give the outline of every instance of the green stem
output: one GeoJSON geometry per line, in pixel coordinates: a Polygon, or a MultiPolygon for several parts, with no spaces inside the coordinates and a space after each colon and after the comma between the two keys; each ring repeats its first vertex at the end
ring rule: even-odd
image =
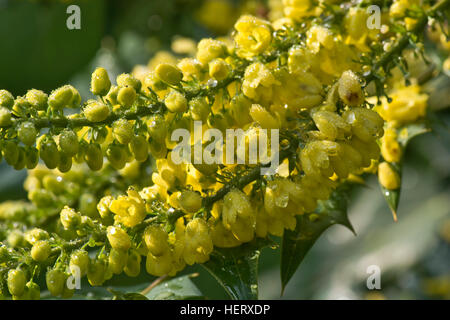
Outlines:
{"type": "Polygon", "coordinates": [[[370,71],[364,75],[365,80],[367,85],[372,81],[378,77],[376,75],[380,68],[384,68],[397,57],[401,55],[402,52],[408,45],[410,43],[411,35],[418,35],[423,31],[427,24],[429,17],[434,16],[437,12],[445,10],[450,4],[450,0],[442,0],[437,3],[431,8],[417,21],[412,30],[407,32],[399,39],[396,42],[392,47],[392,48],[383,54],[378,61],[374,63],[370,71]]]}

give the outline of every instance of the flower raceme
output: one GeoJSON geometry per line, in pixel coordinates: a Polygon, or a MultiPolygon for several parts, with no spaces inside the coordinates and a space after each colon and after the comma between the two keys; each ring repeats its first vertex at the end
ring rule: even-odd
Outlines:
{"type": "MultiPolygon", "coordinates": [[[[272,22],[246,14],[236,21],[232,38],[204,39],[197,44],[196,52],[179,60],[165,52],[156,55],[148,65],[137,68],[130,74],[120,74],[113,84],[106,70],[98,67],[91,76],[91,91],[97,98],[82,102],[78,92],[73,86],[62,86],[49,94],[33,89],[20,98],[0,89],[0,139],[1,157],[16,169],[30,169],[25,185],[30,203],[21,210],[10,204],[0,207],[0,217],[23,222],[23,227],[9,232],[5,241],[9,247],[0,245],[0,258],[21,254],[29,255],[34,265],[53,262],[46,276],[48,288],[53,295],[64,297],[74,294],[63,285],[69,275],[79,271],[94,286],[101,285],[115,274],[124,273],[132,277],[140,274],[141,258],[145,258],[146,271],[154,276],[174,275],[188,265],[207,262],[214,249],[235,247],[259,237],[282,236],[285,230],[295,230],[298,215],[314,212],[319,201],[328,199],[333,190],[344,181],[378,167],[380,183],[389,190],[399,189],[401,179],[388,162],[400,162],[402,154],[395,129],[401,124],[414,121],[424,115],[427,96],[421,93],[418,86],[398,87],[392,94],[393,101],[381,100],[382,104],[373,109],[369,108],[361,76],[369,66],[357,63],[370,48],[373,41],[388,41],[389,35],[352,27],[361,25],[361,9],[351,7],[342,26],[334,28],[319,18],[326,8],[314,6],[312,1],[282,0],[284,17],[272,22]],[[251,160],[248,145],[264,142],[278,158],[257,157],[251,160]],[[237,153],[239,144],[226,140],[228,129],[243,133],[243,154],[226,158],[227,148],[237,153]],[[188,132],[180,155],[174,132],[188,132]],[[35,224],[44,225],[59,213],[59,219],[46,230],[26,228],[35,224]],[[65,117],[65,108],[80,108],[80,112],[65,117]],[[217,159],[226,161],[206,162],[205,154],[217,159]],[[380,155],[379,141],[384,162],[377,166],[380,155]],[[260,171],[272,164],[274,172],[260,171]]],[[[33,282],[29,282],[31,265],[11,265],[6,281],[9,294],[16,298],[36,291],[33,282]]],[[[401,14],[400,2],[394,2],[393,17],[401,14]]]]}

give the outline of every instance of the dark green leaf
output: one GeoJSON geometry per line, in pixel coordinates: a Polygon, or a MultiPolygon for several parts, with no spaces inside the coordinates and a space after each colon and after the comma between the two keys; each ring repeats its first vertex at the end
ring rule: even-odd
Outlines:
{"type": "MultiPolygon", "coordinates": [[[[391,190],[387,189],[380,184],[380,187],[383,195],[392,213],[394,221],[397,221],[397,212],[400,196],[400,194],[401,188],[395,190],[391,190]]],[[[389,163],[393,169],[398,175],[400,177],[400,181],[401,181],[402,173],[402,166],[400,162],[400,164],[394,163],[389,163]]]]}
{"type": "Polygon", "coordinates": [[[247,243],[235,248],[218,248],[212,253],[208,262],[202,265],[205,268],[213,275],[224,288],[228,295],[235,300],[252,300],[258,298],[258,283],[257,278],[258,262],[260,254],[260,250],[271,243],[266,239],[257,239],[249,243],[247,243]]]}
{"type": "Polygon", "coordinates": [[[159,284],[149,291],[146,295],[144,296],[150,300],[179,300],[200,299],[204,298],[202,294],[195,284],[190,280],[198,274],[190,274],[170,279],[159,284]]]}
{"type": "Polygon", "coordinates": [[[147,300],[149,299],[145,296],[139,293],[123,293],[117,290],[115,290],[110,288],[107,290],[115,296],[111,299],[114,300],[147,300]]]}
{"type": "Polygon", "coordinates": [[[402,147],[405,148],[411,139],[421,134],[423,134],[429,131],[431,131],[427,127],[425,123],[421,122],[422,123],[415,123],[403,126],[398,129],[398,140],[402,147]]]}
{"type": "Polygon", "coordinates": [[[304,214],[297,217],[297,225],[295,230],[286,230],[283,236],[281,258],[281,274],[282,290],[283,292],[287,284],[296,271],[310,249],[323,232],[332,225],[336,224],[340,224],[345,226],[355,233],[355,232],[347,216],[347,198],[349,189],[349,185],[343,185],[333,192],[329,200],[319,202],[316,212],[311,214],[304,214]]]}

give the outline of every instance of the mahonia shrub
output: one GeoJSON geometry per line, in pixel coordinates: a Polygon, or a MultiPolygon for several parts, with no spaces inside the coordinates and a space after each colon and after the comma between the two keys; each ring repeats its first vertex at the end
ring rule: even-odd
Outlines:
{"type": "MultiPolygon", "coordinates": [[[[0,137],[1,159],[17,170],[26,168],[29,172],[24,185],[29,201],[6,201],[0,205],[0,297],[16,299],[39,299],[40,289],[35,280],[44,275],[48,291],[55,297],[70,298],[75,291],[65,285],[69,275],[87,277],[90,286],[100,286],[116,275],[123,273],[132,278],[145,271],[154,276],[174,276],[188,265],[204,264],[214,273],[214,266],[226,266],[216,273],[223,281],[244,281],[220,273],[226,272],[230,252],[247,260],[249,251],[256,252],[273,237],[283,237],[282,282],[284,287],[305,254],[289,252],[293,242],[302,241],[302,236],[317,232],[317,226],[339,223],[349,226],[340,194],[351,185],[362,183],[367,174],[378,174],[381,187],[395,218],[401,183],[401,165],[406,141],[424,130],[428,95],[422,91],[420,77],[426,65],[417,55],[424,54],[423,34],[428,25],[435,45],[448,54],[450,47],[446,37],[445,11],[450,1],[408,1],[380,2],[380,28],[369,28],[369,2],[272,0],[268,20],[249,14],[240,15],[228,37],[202,39],[192,50],[192,41],[184,38],[174,46],[187,55],[178,58],[167,52],[158,53],[148,64],[112,79],[104,68],[97,68],[92,74],[90,88],[96,99],[84,100],[74,86],[66,85],[47,93],[33,88],[18,98],[5,90],[0,90],[0,137]],[[226,160],[218,164],[174,162],[173,153],[178,141],[172,140],[172,133],[179,128],[193,132],[195,121],[201,121],[202,129],[215,129],[224,134],[227,129],[241,129],[247,139],[262,139],[266,129],[277,129],[280,137],[279,164],[275,175],[262,175],[260,169],[269,166],[264,162],[236,164],[226,160]],[[286,259],[294,261],[286,267],[286,259]]],[[[249,296],[231,295],[236,298],[257,298],[254,282],[243,283],[249,296]]],[[[204,6],[200,19],[214,26],[210,9],[204,6]]],[[[219,20],[215,27],[221,31],[230,21],[219,20]]],[[[448,69],[448,58],[441,66],[448,69]]],[[[222,8],[217,3],[209,8],[222,8]]]]}

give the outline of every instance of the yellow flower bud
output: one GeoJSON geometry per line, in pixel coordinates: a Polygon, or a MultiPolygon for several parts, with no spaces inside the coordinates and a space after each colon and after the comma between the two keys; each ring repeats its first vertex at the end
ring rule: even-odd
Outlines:
{"type": "Polygon", "coordinates": [[[401,183],[399,174],[395,171],[394,170],[390,164],[386,162],[383,162],[379,164],[378,169],[378,178],[381,185],[385,188],[389,190],[395,190],[399,188],[401,183]]]}
{"type": "Polygon", "coordinates": [[[44,262],[48,258],[51,253],[51,247],[48,241],[44,240],[41,240],[36,242],[33,246],[31,250],[31,255],[32,259],[38,262],[44,262]]]}
{"type": "Polygon", "coordinates": [[[169,111],[176,113],[181,113],[186,111],[187,109],[187,104],[188,106],[187,100],[182,93],[179,92],[175,90],[173,90],[166,96],[165,100],[165,104],[169,111]]]}
{"type": "Polygon", "coordinates": [[[111,83],[107,72],[106,69],[102,68],[98,68],[92,73],[91,82],[91,92],[95,95],[103,96],[107,94],[110,89],[111,85],[111,83]]]}
{"type": "Polygon", "coordinates": [[[117,101],[123,106],[126,108],[130,108],[133,104],[136,99],[136,92],[134,88],[130,86],[128,87],[124,87],[119,89],[117,97],[117,101]]]}
{"type": "Polygon", "coordinates": [[[99,122],[103,121],[110,115],[110,111],[109,107],[105,104],[101,102],[93,100],[91,102],[86,105],[83,111],[87,119],[92,122],[99,122]]]}
{"type": "Polygon", "coordinates": [[[230,67],[223,59],[219,58],[215,59],[209,63],[209,73],[210,77],[214,78],[220,81],[225,79],[229,76],[231,68],[230,67]]]}
{"type": "Polygon", "coordinates": [[[41,110],[45,111],[47,107],[48,95],[42,91],[41,90],[31,89],[33,90],[29,90],[26,94],[26,98],[30,105],[37,110],[41,110]]]}
{"type": "Polygon", "coordinates": [[[181,70],[174,66],[170,64],[165,63],[161,63],[155,68],[156,75],[160,80],[170,85],[174,86],[179,84],[183,77],[181,70]]]}
{"type": "Polygon", "coordinates": [[[131,246],[131,241],[129,236],[124,230],[117,226],[109,226],[107,229],[107,237],[111,247],[117,250],[127,251],[131,246]]]}
{"type": "Polygon", "coordinates": [[[12,124],[11,118],[12,120],[11,111],[5,107],[0,107],[0,127],[4,127],[9,126],[12,124]]]}
{"type": "Polygon", "coordinates": [[[364,96],[359,79],[353,72],[349,70],[344,72],[339,80],[338,92],[339,96],[346,105],[353,106],[357,106],[361,105],[364,101],[364,96]]]}
{"type": "Polygon", "coordinates": [[[194,213],[198,211],[201,207],[202,205],[202,197],[197,192],[186,190],[188,191],[183,191],[180,195],[178,199],[179,205],[180,205],[182,210],[187,213],[194,213]]]}
{"type": "Polygon", "coordinates": [[[0,106],[5,108],[10,109],[13,107],[14,103],[14,98],[12,94],[9,91],[5,90],[0,90],[0,106]]]}
{"type": "Polygon", "coordinates": [[[202,39],[198,44],[197,49],[197,53],[196,58],[201,63],[205,65],[214,59],[225,56],[226,51],[226,47],[224,43],[220,41],[212,39],[202,39]]]}
{"type": "Polygon", "coordinates": [[[134,135],[133,129],[133,125],[128,121],[125,119],[119,119],[113,123],[112,130],[114,138],[120,143],[123,144],[128,144],[132,139],[134,135]]]}
{"type": "Polygon", "coordinates": [[[81,220],[81,215],[73,209],[66,206],[61,210],[60,215],[60,220],[65,229],[69,229],[75,227],[80,224],[81,220]]]}
{"type": "Polygon", "coordinates": [[[118,76],[116,80],[118,86],[121,87],[131,87],[136,91],[134,92],[139,92],[141,89],[141,81],[137,79],[132,75],[125,73],[123,73],[118,76]]]}
{"type": "Polygon", "coordinates": [[[151,254],[155,256],[159,256],[163,254],[169,250],[168,241],[168,236],[166,232],[159,226],[152,225],[147,227],[144,233],[144,239],[146,246],[151,254]]]}

